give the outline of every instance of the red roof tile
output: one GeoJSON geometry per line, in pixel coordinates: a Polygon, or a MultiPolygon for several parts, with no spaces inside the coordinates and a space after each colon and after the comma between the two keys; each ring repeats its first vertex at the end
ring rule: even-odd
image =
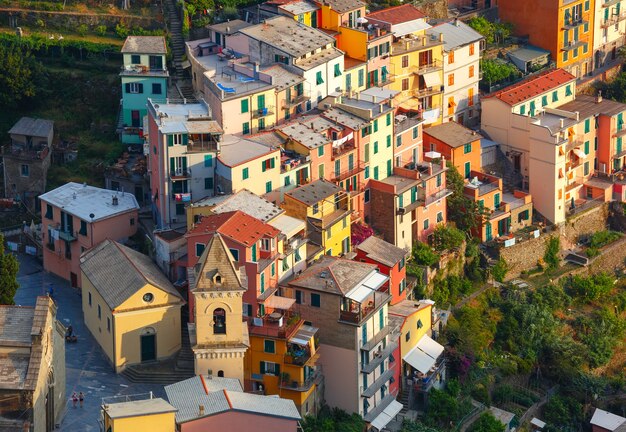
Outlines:
{"type": "Polygon", "coordinates": [[[424,13],[412,5],[408,4],[388,8],[371,13],[365,17],[386,22],[393,25],[427,17],[424,13]]]}
{"type": "Polygon", "coordinates": [[[576,79],[572,74],[562,69],[553,69],[505,88],[485,97],[495,97],[510,105],[515,105],[524,101],[535,97],[540,94],[547,92],[566,83],[576,79]]]}
{"type": "Polygon", "coordinates": [[[250,246],[255,243],[263,237],[275,238],[281,232],[272,226],[261,221],[238,210],[229,212],[205,216],[187,233],[190,235],[204,233],[212,233],[217,232],[238,242],[246,246],[250,246]]]}

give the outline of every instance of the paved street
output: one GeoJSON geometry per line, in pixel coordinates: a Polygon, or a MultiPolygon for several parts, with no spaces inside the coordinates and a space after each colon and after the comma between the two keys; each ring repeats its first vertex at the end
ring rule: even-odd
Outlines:
{"type": "Polygon", "coordinates": [[[79,340],[77,344],[66,344],[66,365],[68,408],[61,425],[61,431],[99,431],[99,423],[101,398],[118,395],[128,395],[153,391],[156,396],[164,397],[163,386],[147,384],[133,384],[127,381],[124,376],[116,376],[99,347],[89,333],[82,320],[81,300],[79,292],[69,287],[69,283],[53,275],[44,272],[41,265],[35,258],[25,255],[19,255],[20,269],[18,279],[20,286],[15,297],[15,303],[19,305],[34,305],[37,295],[45,295],[48,286],[52,282],[54,289],[53,297],[58,307],[58,318],[65,326],[72,325],[79,340]],[[73,408],[69,399],[73,393],[81,391],[86,395],[84,408],[73,408]]]}

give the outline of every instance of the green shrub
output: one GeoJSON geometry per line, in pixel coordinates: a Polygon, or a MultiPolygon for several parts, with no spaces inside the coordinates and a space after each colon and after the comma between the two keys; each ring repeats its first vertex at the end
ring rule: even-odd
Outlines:
{"type": "Polygon", "coordinates": [[[593,234],[590,241],[590,248],[600,248],[613,242],[621,238],[622,234],[618,232],[606,230],[602,230],[593,234]]]}
{"type": "Polygon", "coordinates": [[[78,26],[77,25],[76,32],[81,36],[85,36],[87,33],[89,29],[87,25],[83,23],[78,26]]]}
{"type": "Polygon", "coordinates": [[[439,225],[435,230],[433,234],[433,244],[436,251],[441,252],[447,250],[455,249],[461,246],[465,239],[465,234],[457,228],[450,226],[439,225]]]}
{"type": "Polygon", "coordinates": [[[115,32],[119,38],[124,39],[130,34],[130,31],[128,27],[127,27],[122,23],[118,23],[115,28],[115,32]]]}
{"type": "Polygon", "coordinates": [[[497,262],[493,268],[491,270],[492,275],[497,282],[503,282],[504,278],[505,278],[508,271],[508,266],[505,260],[501,257],[497,262]]]}
{"type": "Polygon", "coordinates": [[[101,36],[105,36],[107,31],[107,27],[104,25],[98,25],[95,29],[96,33],[101,36]]]}
{"type": "Polygon", "coordinates": [[[602,298],[609,294],[614,285],[614,278],[604,272],[587,277],[577,276],[571,276],[565,283],[565,287],[572,297],[575,297],[584,301],[594,301],[602,298]]]}
{"type": "Polygon", "coordinates": [[[439,262],[439,255],[436,254],[429,245],[421,242],[416,242],[413,247],[412,254],[412,258],[415,263],[420,265],[431,266],[439,262]]]}
{"type": "Polygon", "coordinates": [[[591,258],[598,256],[600,253],[597,247],[589,247],[585,252],[588,257],[591,258]]]}
{"type": "Polygon", "coordinates": [[[548,242],[544,256],[544,260],[549,270],[553,270],[559,267],[560,261],[560,240],[558,236],[552,236],[548,242]]]}

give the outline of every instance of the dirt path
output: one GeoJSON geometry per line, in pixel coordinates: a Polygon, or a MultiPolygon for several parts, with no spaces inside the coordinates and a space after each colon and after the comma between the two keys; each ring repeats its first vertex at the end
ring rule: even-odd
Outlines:
{"type": "Polygon", "coordinates": [[[75,16],[84,16],[86,15],[103,17],[120,18],[138,19],[147,20],[153,20],[156,18],[152,16],[148,16],[125,14],[99,13],[90,12],[58,11],[49,11],[30,9],[19,8],[9,7],[0,7],[0,12],[31,13],[38,13],[75,16]]]}

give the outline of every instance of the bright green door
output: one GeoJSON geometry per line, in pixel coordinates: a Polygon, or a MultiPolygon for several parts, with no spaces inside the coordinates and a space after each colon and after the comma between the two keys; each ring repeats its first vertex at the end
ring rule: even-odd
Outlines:
{"type": "Polygon", "coordinates": [[[265,108],[265,95],[258,95],[257,97],[257,101],[258,109],[262,109],[265,108]]]}
{"type": "Polygon", "coordinates": [[[464,166],[464,170],[465,178],[469,178],[471,174],[471,164],[470,162],[466,162],[464,166]]]}
{"type": "Polygon", "coordinates": [[[491,223],[487,222],[486,227],[486,240],[488,241],[492,240],[492,228],[491,223]]]}

